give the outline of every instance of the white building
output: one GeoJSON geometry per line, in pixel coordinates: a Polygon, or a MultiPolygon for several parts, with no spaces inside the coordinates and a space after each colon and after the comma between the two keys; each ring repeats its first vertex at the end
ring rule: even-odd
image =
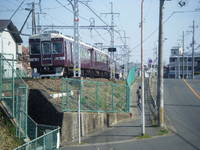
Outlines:
{"type": "MultiPolygon", "coordinates": [[[[183,48],[177,47],[173,47],[171,50],[171,55],[169,59],[169,70],[168,77],[171,78],[180,78],[184,76],[184,78],[191,78],[192,76],[192,53],[190,52],[186,52],[183,56],[182,49],[183,48]]],[[[196,76],[200,74],[200,54],[199,52],[195,52],[194,55],[194,75],[196,76]]]]}
{"type": "Polygon", "coordinates": [[[3,54],[12,54],[10,55],[3,55],[8,59],[12,59],[12,55],[14,57],[15,63],[17,68],[19,68],[22,66],[18,63],[16,63],[18,59],[18,56],[21,55],[22,51],[21,45],[22,41],[21,37],[20,36],[19,32],[15,25],[13,24],[11,20],[0,20],[0,53],[3,54]]]}

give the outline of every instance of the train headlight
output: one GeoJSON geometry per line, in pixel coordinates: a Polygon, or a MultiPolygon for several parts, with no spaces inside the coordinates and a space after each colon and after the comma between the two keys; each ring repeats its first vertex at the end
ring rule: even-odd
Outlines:
{"type": "Polygon", "coordinates": [[[55,57],[55,60],[65,60],[65,57],[55,57]]]}

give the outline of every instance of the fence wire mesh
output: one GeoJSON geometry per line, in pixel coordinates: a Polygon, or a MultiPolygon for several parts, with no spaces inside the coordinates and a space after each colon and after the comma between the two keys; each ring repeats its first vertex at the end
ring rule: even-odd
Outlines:
{"type": "Polygon", "coordinates": [[[42,149],[40,150],[52,149],[50,150],[56,149],[60,146],[55,144],[58,138],[59,138],[57,134],[59,132],[59,128],[57,127],[50,126],[37,124],[28,114],[28,86],[24,81],[22,78],[21,73],[20,74],[18,69],[17,71],[15,67],[15,62],[12,55],[7,55],[10,57],[9,58],[4,55],[0,54],[0,101],[14,121],[15,121],[16,127],[16,136],[23,139],[34,140],[32,141],[27,143],[15,149],[16,150],[35,150],[42,149]]]}
{"type": "Polygon", "coordinates": [[[62,94],[63,92],[62,101],[62,110],[65,111],[77,111],[78,109],[78,96],[79,92],[80,94],[81,111],[88,112],[129,112],[130,90],[130,88],[125,84],[117,84],[109,82],[98,82],[94,81],[86,80],[73,79],[65,78],[62,83],[62,94]]]}
{"type": "Polygon", "coordinates": [[[15,66],[15,62],[12,55],[4,55],[0,54],[0,98],[2,103],[6,108],[11,117],[14,119],[17,125],[16,131],[16,135],[20,138],[26,138],[28,137],[27,128],[27,115],[23,114],[27,114],[28,106],[27,107],[28,95],[28,87],[21,77],[16,71],[15,66]],[[10,57],[5,57],[8,56],[10,57]]]}
{"type": "Polygon", "coordinates": [[[26,143],[23,145],[19,147],[14,149],[15,150],[55,150],[59,149],[59,140],[60,142],[59,137],[60,137],[59,132],[60,128],[58,128],[53,130],[52,130],[41,136],[31,141],[26,143]]]}

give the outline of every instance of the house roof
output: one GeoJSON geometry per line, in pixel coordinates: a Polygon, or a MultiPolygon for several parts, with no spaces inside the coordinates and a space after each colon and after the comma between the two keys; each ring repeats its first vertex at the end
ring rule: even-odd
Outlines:
{"type": "Polygon", "coordinates": [[[13,37],[15,42],[18,43],[22,43],[23,42],[19,32],[17,28],[12,22],[11,20],[0,20],[0,32],[5,31],[6,27],[7,28],[9,32],[12,36],[13,37]]]}

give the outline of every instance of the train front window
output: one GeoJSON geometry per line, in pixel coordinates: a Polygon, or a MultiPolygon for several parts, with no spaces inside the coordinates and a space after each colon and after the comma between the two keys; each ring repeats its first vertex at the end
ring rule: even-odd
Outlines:
{"type": "Polygon", "coordinates": [[[31,46],[30,45],[31,50],[31,54],[40,54],[40,43],[39,42],[35,42],[30,44],[31,46]]]}
{"type": "Polygon", "coordinates": [[[42,48],[43,54],[51,54],[51,46],[50,42],[42,42],[42,48]]]}
{"type": "Polygon", "coordinates": [[[64,52],[63,51],[63,49],[62,42],[53,42],[53,53],[56,54],[64,52]]]}

